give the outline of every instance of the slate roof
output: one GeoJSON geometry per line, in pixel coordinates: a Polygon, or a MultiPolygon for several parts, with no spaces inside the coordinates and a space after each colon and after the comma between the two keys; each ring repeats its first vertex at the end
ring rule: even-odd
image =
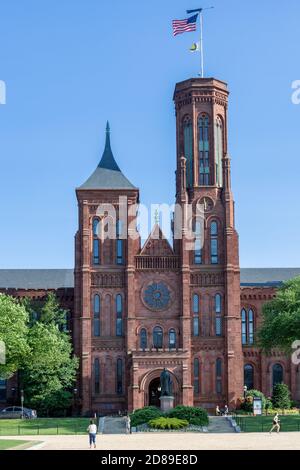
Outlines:
{"type": "Polygon", "coordinates": [[[110,129],[109,124],[107,121],[106,132],[106,139],[104,151],[101,159],[97,167],[90,177],[77,189],[136,189],[134,185],[124,176],[115,160],[111,149],[110,138],[110,129]]]}
{"type": "Polygon", "coordinates": [[[35,289],[48,289],[67,288],[74,287],[73,269],[0,269],[0,288],[35,289]]]}
{"type": "MultiPolygon", "coordinates": [[[[69,288],[74,287],[73,269],[0,269],[0,289],[11,288],[22,289],[46,289],[69,288]]],[[[300,268],[241,268],[241,286],[272,286],[276,287],[284,281],[300,275],[300,268]]]]}
{"type": "Polygon", "coordinates": [[[300,268],[241,268],[241,278],[240,280],[241,286],[261,286],[276,286],[280,285],[284,281],[286,281],[300,275],[300,268]]]}

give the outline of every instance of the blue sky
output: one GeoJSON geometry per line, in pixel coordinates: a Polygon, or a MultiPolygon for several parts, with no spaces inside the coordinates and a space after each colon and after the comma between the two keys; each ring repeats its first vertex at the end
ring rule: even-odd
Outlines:
{"type": "Polygon", "coordinates": [[[73,266],[73,239],[77,224],[77,205],[74,191],[94,170],[102,154],[106,119],[111,123],[113,152],[121,168],[128,178],[140,188],[142,203],[174,202],[175,188],[175,119],[172,98],[175,83],[197,75],[199,56],[188,51],[189,46],[198,38],[198,33],[188,33],[172,38],[171,19],[184,18],[186,9],[214,5],[216,9],[206,12],[204,20],[205,59],[205,75],[227,81],[231,92],[229,112],[229,136],[234,196],[236,201],[236,223],[240,238],[240,259],[242,267],[300,266],[300,242],[299,191],[300,158],[299,151],[300,105],[291,104],[292,82],[300,78],[299,59],[299,31],[300,1],[289,0],[283,4],[278,0],[202,0],[171,0],[144,2],[136,0],[3,0],[0,7],[0,79],[5,81],[7,89],[7,104],[0,106],[0,156],[1,160],[0,209],[1,219],[0,242],[0,268],[53,268],[73,266]]]}

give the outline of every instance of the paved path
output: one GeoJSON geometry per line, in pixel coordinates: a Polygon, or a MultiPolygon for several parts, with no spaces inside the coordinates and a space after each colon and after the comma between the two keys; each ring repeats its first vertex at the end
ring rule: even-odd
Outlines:
{"type": "Polygon", "coordinates": [[[218,416],[214,416],[216,417],[209,417],[209,421],[208,430],[209,433],[233,433],[235,432],[229,421],[228,421],[226,417],[218,416]]]}
{"type": "MultiPolygon", "coordinates": [[[[102,450],[156,450],[160,449],[165,450],[216,450],[230,449],[237,450],[300,450],[300,432],[295,432],[291,433],[285,432],[280,434],[258,433],[208,434],[210,433],[170,433],[166,434],[158,433],[143,433],[124,435],[97,435],[97,449],[102,450]]],[[[88,450],[88,437],[79,435],[75,436],[68,435],[66,436],[39,436],[38,441],[44,441],[44,445],[40,450],[88,450]]],[[[28,436],[22,437],[14,437],[13,439],[28,440],[28,436]]],[[[1,436],[0,439],[7,439],[8,437],[1,436]]]]}

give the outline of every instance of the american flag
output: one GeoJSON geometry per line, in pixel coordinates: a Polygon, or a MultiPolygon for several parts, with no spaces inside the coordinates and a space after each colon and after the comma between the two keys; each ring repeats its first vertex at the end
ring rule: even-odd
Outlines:
{"type": "Polygon", "coordinates": [[[173,35],[175,36],[177,35],[185,32],[196,31],[196,23],[198,15],[199,14],[196,14],[189,18],[181,20],[174,20],[172,21],[173,31],[173,35]]]}

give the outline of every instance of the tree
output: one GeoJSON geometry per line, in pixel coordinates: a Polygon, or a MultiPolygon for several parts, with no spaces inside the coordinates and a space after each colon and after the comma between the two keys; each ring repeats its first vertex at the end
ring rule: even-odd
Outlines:
{"type": "Polygon", "coordinates": [[[258,343],[265,351],[275,347],[290,352],[292,347],[293,342],[300,339],[300,277],[298,277],[285,283],[278,289],[276,297],[272,300],[264,304],[263,309],[263,321],[258,334],[258,343]]]}
{"type": "Polygon", "coordinates": [[[270,405],[272,405],[272,404],[265,396],[262,392],[258,390],[253,389],[247,391],[246,394],[245,400],[243,401],[241,405],[241,409],[242,409],[249,412],[253,412],[253,403],[254,397],[257,397],[262,399],[262,406],[263,410],[268,409],[270,409],[270,405]]]}
{"type": "Polygon", "coordinates": [[[291,408],[290,392],[288,386],[283,383],[279,383],[275,385],[273,392],[272,400],[273,406],[274,408],[283,409],[287,409],[291,408]]]}
{"type": "Polygon", "coordinates": [[[33,321],[28,333],[28,344],[30,348],[30,354],[21,371],[22,385],[24,390],[25,402],[28,406],[35,408],[42,414],[46,414],[64,410],[70,406],[72,397],[71,389],[76,379],[76,371],[78,367],[78,359],[72,356],[72,347],[70,335],[60,329],[65,315],[65,311],[61,309],[55,296],[51,293],[47,299],[40,312],[37,319],[33,321]]]}
{"type": "Polygon", "coordinates": [[[29,348],[27,342],[27,330],[28,314],[24,306],[19,304],[17,300],[10,296],[0,294],[0,340],[4,342],[6,351],[6,364],[0,364],[0,378],[9,378],[16,372],[27,357],[29,353],[29,348]]]}

